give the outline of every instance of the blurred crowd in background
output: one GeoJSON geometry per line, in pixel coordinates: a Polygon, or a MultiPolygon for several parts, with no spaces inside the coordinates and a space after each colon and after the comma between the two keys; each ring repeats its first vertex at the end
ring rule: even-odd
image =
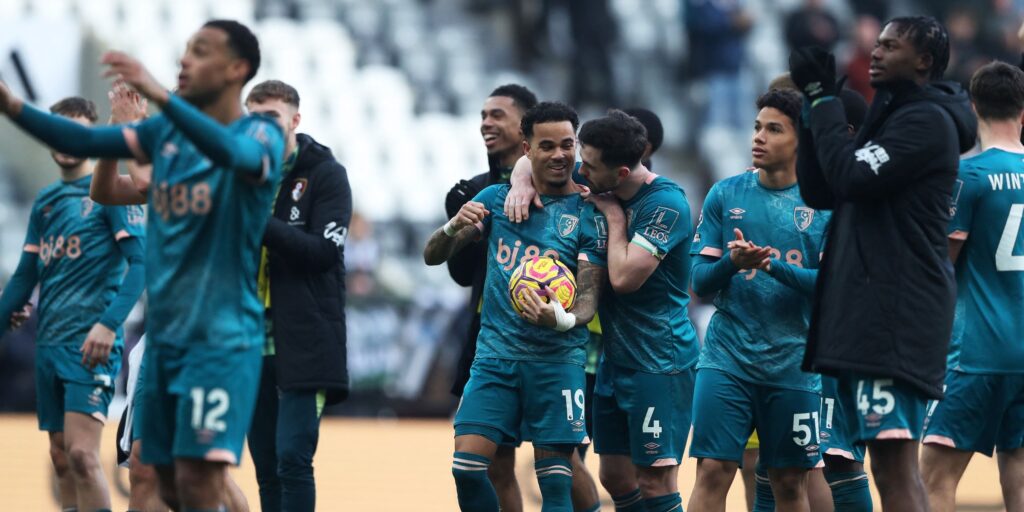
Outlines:
{"type": "MultiPolygon", "coordinates": [[[[673,178],[687,190],[694,223],[709,185],[748,168],[755,97],[785,68],[791,48],[816,44],[833,50],[848,86],[871,98],[868,74],[871,50],[885,20],[897,15],[928,14],[946,22],[952,40],[952,54],[947,79],[966,83],[974,70],[995,58],[1018,63],[1022,45],[1017,33],[1024,13],[1024,0],[230,0],[153,0],[0,0],[0,11],[7,20],[58,17],[80,26],[82,39],[80,83],[82,94],[105,104],[105,90],[93,63],[104,47],[139,52],[160,80],[172,83],[184,38],[208,16],[233,17],[252,24],[264,48],[265,66],[254,82],[273,77],[294,84],[302,96],[302,128],[332,148],[349,173],[356,208],[345,249],[348,278],[348,344],[352,397],[328,413],[374,416],[446,416],[457,404],[448,392],[465,330],[468,292],[451,282],[443,267],[427,268],[421,258],[422,243],[444,220],[443,195],[456,181],[486,171],[486,153],[477,128],[481,103],[496,85],[514,82],[529,86],[542,99],[563,100],[577,107],[584,121],[612,107],[645,107],[659,114],[665,129],[664,146],[654,158],[654,171],[673,178]]],[[[0,284],[8,281],[19,256],[29,208],[37,189],[58,175],[45,159],[28,164],[5,146],[0,154],[0,284]]],[[[0,411],[34,411],[33,322],[0,341],[0,411]]],[[[140,302],[127,324],[129,346],[142,334],[145,308],[140,302]]],[[[690,312],[698,326],[705,326],[712,306],[695,301],[690,312]]],[[[0,127],[0,138],[12,132],[0,127]]]]}

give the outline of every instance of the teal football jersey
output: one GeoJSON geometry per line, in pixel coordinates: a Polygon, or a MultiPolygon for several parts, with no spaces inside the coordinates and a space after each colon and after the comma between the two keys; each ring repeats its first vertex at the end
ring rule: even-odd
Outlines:
{"type": "Polygon", "coordinates": [[[1024,316],[1021,312],[1021,305],[1024,301],[1024,236],[1020,230],[1024,212],[1024,155],[994,148],[962,161],[954,194],[949,237],[965,241],[955,264],[958,294],[956,318],[948,368],[968,373],[1024,374],[1024,316]]]}
{"type": "Polygon", "coordinates": [[[103,206],[88,198],[92,175],[70,182],[57,181],[40,191],[32,207],[24,250],[38,253],[37,273],[40,287],[39,295],[37,343],[41,345],[81,344],[94,324],[98,322],[118,292],[127,264],[116,241],[132,236],[143,239],[145,215],[140,206],[103,206]]]}
{"type": "MultiPolygon", "coordinates": [[[[717,310],[710,321],[698,367],[719,369],[753,383],[792,389],[813,391],[820,390],[820,376],[801,371],[811,310],[811,298],[781,283],[763,271],[751,270],[734,274],[726,288],[718,292],[714,300],[717,310]]],[[[830,214],[807,207],[802,201],[797,184],[782,190],[769,189],[761,185],[757,172],[745,172],[715,184],[706,198],[691,253],[715,257],[728,257],[727,243],[735,238],[733,228],[739,228],[746,239],[758,245],[774,247],[772,256],[788,264],[804,268],[818,268],[824,235],[830,214]]]]}
{"type": "Polygon", "coordinates": [[[609,290],[601,299],[599,309],[607,360],[617,365],[652,373],[676,373],[691,367],[696,363],[699,352],[695,330],[688,315],[692,228],[690,210],[684,191],[669,179],[658,176],[642,186],[634,197],[622,204],[627,218],[627,233],[633,250],[641,249],[649,252],[661,261],[640,289],[628,294],[618,294],[609,290]]]}
{"type": "Polygon", "coordinates": [[[263,151],[264,169],[262,181],[234,169],[217,167],[193,145],[191,141],[161,114],[135,127],[139,146],[152,163],[152,177],[148,197],[149,211],[147,227],[146,276],[148,295],[147,333],[151,343],[184,347],[190,345],[247,346],[264,343],[264,311],[255,289],[262,236],[271,211],[271,204],[279,179],[285,144],[280,129],[270,118],[253,115],[242,117],[226,127],[233,135],[241,134],[260,142],[263,151]]]}
{"type": "Polygon", "coordinates": [[[511,276],[521,263],[537,256],[553,256],[567,266],[575,276],[580,259],[604,267],[606,238],[601,237],[598,226],[605,219],[578,194],[559,196],[541,196],[545,208],[532,210],[528,219],[519,224],[512,223],[503,213],[504,200],[510,189],[509,185],[492,185],[480,192],[473,200],[484,204],[490,214],[485,217],[482,236],[488,241],[488,260],[481,315],[481,329],[478,337],[476,357],[578,364],[583,367],[586,358],[585,347],[590,334],[585,324],[562,333],[525,322],[513,308],[508,288],[511,276]]]}

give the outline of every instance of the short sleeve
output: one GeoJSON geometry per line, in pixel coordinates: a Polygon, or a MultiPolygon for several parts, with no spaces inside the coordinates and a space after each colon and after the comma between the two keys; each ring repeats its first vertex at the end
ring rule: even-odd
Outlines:
{"type": "Polygon", "coordinates": [[[951,218],[947,231],[949,238],[964,240],[968,237],[971,227],[975,205],[982,192],[980,176],[976,171],[969,167],[963,167],[953,188],[952,203],[950,208],[951,218]]]}
{"type": "Polygon", "coordinates": [[[691,248],[691,255],[702,255],[716,257],[722,257],[724,245],[722,241],[722,203],[718,183],[711,188],[706,197],[691,248]]]}
{"type": "Polygon", "coordinates": [[[500,192],[504,189],[504,193],[500,194],[503,202],[508,188],[506,185],[491,185],[478,192],[471,201],[482,203],[489,213],[477,227],[482,235],[486,235],[489,230],[493,216],[497,214],[503,214],[503,204],[496,204],[500,192]]]}
{"type": "Polygon", "coordinates": [[[34,204],[29,216],[29,220],[23,247],[24,252],[37,253],[40,251],[40,241],[39,218],[39,213],[34,204]]]}
{"type": "Polygon", "coordinates": [[[591,205],[587,204],[581,215],[581,236],[578,260],[605,267],[607,263],[607,249],[608,231],[606,218],[591,205]]]}
{"type": "Polygon", "coordinates": [[[108,224],[115,240],[119,241],[130,237],[143,238],[145,230],[145,209],[140,205],[129,205],[127,206],[108,206],[104,207],[108,224]]]}
{"type": "Polygon", "coordinates": [[[148,164],[152,162],[152,157],[157,151],[156,147],[159,142],[161,133],[169,126],[169,121],[162,115],[158,115],[140,122],[124,127],[124,138],[136,161],[142,164],[148,164]]]}
{"type": "Polygon", "coordinates": [[[659,260],[663,259],[669,252],[680,244],[686,242],[691,235],[689,206],[682,194],[674,190],[663,190],[655,193],[645,204],[641,211],[634,212],[634,219],[630,242],[649,252],[659,260]]]}

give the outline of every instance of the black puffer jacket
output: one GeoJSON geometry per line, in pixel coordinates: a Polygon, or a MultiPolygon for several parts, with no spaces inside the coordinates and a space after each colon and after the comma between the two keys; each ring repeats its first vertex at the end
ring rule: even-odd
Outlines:
{"type": "Polygon", "coordinates": [[[960,154],[974,146],[977,126],[966,94],[958,85],[942,82],[921,87],[907,81],[879,91],[855,140],[850,138],[841,101],[829,101],[811,111],[809,131],[804,131],[800,144],[813,143],[817,159],[801,158],[798,172],[805,195],[826,203],[834,199],[834,211],[818,276],[816,294],[803,370],[835,375],[845,370],[899,379],[915,387],[927,398],[941,399],[947,350],[950,338],[956,294],[953,270],[948,257],[947,227],[953,186],[956,179],[960,154]],[[813,186],[806,177],[819,175],[825,178],[813,186]],[[817,164],[821,169],[805,168],[817,164]]]}
{"type": "Polygon", "coordinates": [[[272,330],[276,354],[276,375],[278,387],[287,390],[327,389],[327,403],[339,402],[348,395],[345,311],[345,272],[343,254],[352,208],[352,199],[346,169],[335,160],[330,150],[306,135],[300,134],[298,138],[299,152],[292,170],[283,178],[272,216],[265,232],[264,243],[269,249],[269,263],[272,330]]]}

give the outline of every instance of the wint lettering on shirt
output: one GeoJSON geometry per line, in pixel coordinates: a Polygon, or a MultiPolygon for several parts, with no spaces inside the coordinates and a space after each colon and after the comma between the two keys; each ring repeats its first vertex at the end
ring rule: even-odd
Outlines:
{"type": "Polygon", "coordinates": [[[1021,190],[1024,185],[1024,173],[1018,173],[1005,172],[1003,173],[989,174],[988,177],[991,187],[993,191],[1008,190],[1021,190]]]}
{"type": "Polygon", "coordinates": [[[547,249],[542,252],[538,246],[534,245],[526,246],[521,258],[519,258],[522,242],[518,239],[510,246],[504,243],[503,238],[499,238],[498,248],[496,256],[497,263],[506,271],[512,270],[518,265],[528,260],[538,257],[552,257],[556,259],[560,259],[557,251],[551,249],[547,249]]]}

